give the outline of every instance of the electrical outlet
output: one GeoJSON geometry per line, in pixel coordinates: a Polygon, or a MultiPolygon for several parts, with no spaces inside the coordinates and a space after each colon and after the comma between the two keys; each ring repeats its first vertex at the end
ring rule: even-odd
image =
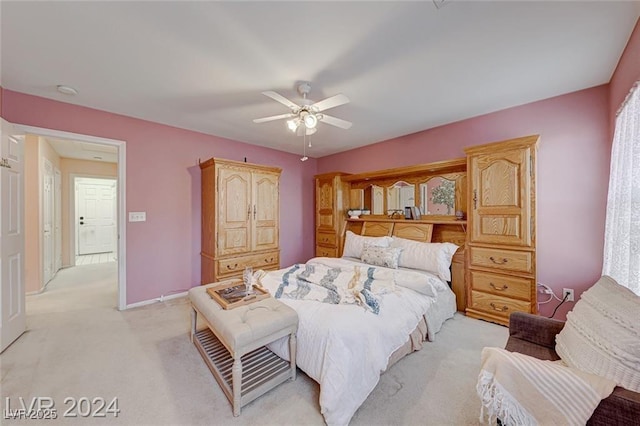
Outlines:
{"type": "Polygon", "coordinates": [[[574,289],[567,288],[563,288],[563,300],[566,296],[566,301],[574,301],[574,289]]]}

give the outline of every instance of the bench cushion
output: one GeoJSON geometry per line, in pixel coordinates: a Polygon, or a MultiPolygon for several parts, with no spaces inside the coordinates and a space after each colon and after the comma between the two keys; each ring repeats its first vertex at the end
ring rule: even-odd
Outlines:
{"type": "Polygon", "coordinates": [[[279,338],[297,331],[298,321],[297,313],[291,308],[271,297],[243,306],[228,310],[224,309],[206,293],[207,288],[218,285],[214,283],[209,285],[194,287],[189,290],[189,297],[193,305],[206,320],[217,335],[233,352],[245,353],[256,348],[272,342],[279,338]]]}

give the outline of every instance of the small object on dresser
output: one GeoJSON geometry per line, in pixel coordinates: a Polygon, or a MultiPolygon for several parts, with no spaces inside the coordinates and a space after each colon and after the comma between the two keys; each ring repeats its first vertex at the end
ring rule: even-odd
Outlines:
{"type": "Polygon", "coordinates": [[[465,216],[463,211],[456,211],[455,214],[456,220],[464,220],[464,218],[465,216]]]}
{"type": "Polygon", "coordinates": [[[350,219],[359,219],[359,217],[362,213],[362,210],[358,209],[350,209],[352,210],[348,210],[347,213],[348,214],[350,219]]]}
{"type": "Polygon", "coordinates": [[[406,221],[407,220],[411,220],[412,218],[412,208],[408,206],[407,205],[404,209],[404,213],[406,221]]]}
{"type": "Polygon", "coordinates": [[[257,286],[253,288],[253,293],[248,294],[245,284],[238,279],[232,279],[230,280],[224,281],[215,286],[207,288],[206,292],[214,300],[225,310],[231,309],[271,297],[267,290],[261,287],[257,286]]]}
{"type": "Polygon", "coordinates": [[[244,271],[243,272],[243,282],[245,286],[246,294],[246,295],[250,295],[253,291],[252,288],[253,282],[252,284],[253,278],[253,271],[252,267],[245,267],[244,271]]]}
{"type": "Polygon", "coordinates": [[[419,208],[415,206],[414,206],[412,207],[411,208],[411,218],[414,220],[420,220],[421,218],[421,213],[419,208]]]}

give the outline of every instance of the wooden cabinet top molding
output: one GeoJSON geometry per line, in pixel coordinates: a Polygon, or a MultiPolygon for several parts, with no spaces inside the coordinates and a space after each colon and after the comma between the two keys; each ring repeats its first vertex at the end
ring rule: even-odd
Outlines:
{"type": "Polygon", "coordinates": [[[263,165],[238,161],[219,158],[211,158],[203,162],[199,163],[200,168],[203,169],[215,164],[221,164],[232,167],[241,167],[243,168],[250,167],[254,169],[258,169],[263,171],[275,173],[281,173],[282,169],[277,167],[263,165]]]}
{"type": "Polygon", "coordinates": [[[349,175],[349,173],[339,172],[328,172],[326,173],[318,174],[313,177],[316,179],[321,179],[332,178],[336,176],[345,176],[349,175]]]}
{"type": "Polygon", "coordinates": [[[532,135],[523,137],[496,142],[464,148],[464,150],[467,155],[489,153],[519,148],[525,148],[531,146],[537,145],[539,139],[539,135],[532,135]]]}
{"type": "Polygon", "coordinates": [[[466,171],[466,158],[459,158],[457,159],[409,166],[380,170],[376,171],[350,175],[342,177],[342,180],[346,182],[353,182],[373,180],[388,178],[405,177],[415,175],[436,175],[461,171],[466,171]]]}

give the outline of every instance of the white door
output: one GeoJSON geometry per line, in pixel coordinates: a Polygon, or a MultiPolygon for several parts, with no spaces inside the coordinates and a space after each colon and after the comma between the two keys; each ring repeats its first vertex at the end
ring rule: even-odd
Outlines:
{"type": "Polygon", "coordinates": [[[24,291],[24,248],[23,209],[24,205],[23,144],[22,139],[13,136],[14,132],[10,123],[1,119],[0,134],[0,262],[1,287],[0,296],[0,352],[4,350],[26,330],[26,324],[24,291]]]}
{"type": "Polygon", "coordinates": [[[78,207],[77,219],[78,225],[78,254],[82,255],[98,253],[111,252],[115,251],[116,219],[116,181],[112,179],[100,179],[78,178],[76,186],[78,207]]]}
{"type": "Polygon", "coordinates": [[[60,170],[56,168],[54,171],[54,206],[55,204],[54,213],[54,273],[61,269],[62,265],[62,200],[61,196],[62,192],[62,182],[60,170]]]}
{"type": "Polygon", "coordinates": [[[54,269],[54,170],[52,165],[45,157],[43,160],[43,196],[42,201],[43,223],[43,276],[44,284],[48,283],[53,277],[55,272],[54,269]]]}

